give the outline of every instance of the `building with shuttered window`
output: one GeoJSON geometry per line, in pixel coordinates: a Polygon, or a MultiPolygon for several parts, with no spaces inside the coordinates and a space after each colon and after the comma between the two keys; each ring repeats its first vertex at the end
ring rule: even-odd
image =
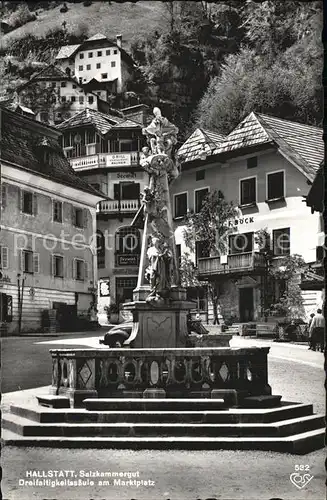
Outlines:
{"type": "MultiPolygon", "coordinates": [[[[225,137],[211,131],[198,129],[187,139],[178,152],[182,165],[182,173],[172,186],[172,200],[173,214],[176,226],[175,237],[180,256],[188,250],[185,246],[183,217],[189,211],[199,212],[205,196],[216,189],[221,190],[227,201],[233,201],[238,211],[238,217],[229,222],[230,230],[223,255],[211,255],[206,251],[205,242],[197,241],[193,257],[198,269],[200,280],[214,283],[224,316],[240,322],[256,321],[263,317],[265,308],[283,294],[284,282],[276,283],[274,289],[267,289],[267,266],[275,265],[287,255],[300,254],[311,267],[321,258],[321,248],[324,243],[322,214],[311,212],[304,202],[324,155],[323,131],[319,128],[252,112],[225,137]],[[267,241],[271,258],[268,262],[264,252],[260,252],[256,236],[260,230],[267,230],[267,241]]],[[[314,311],[322,302],[321,290],[303,290],[304,305],[307,313],[314,311]]],[[[198,297],[198,309],[211,319],[211,309],[204,296],[198,297]]]]}
{"type": "Polygon", "coordinates": [[[96,204],[104,198],[98,191],[77,176],[64,155],[58,142],[60,134],[58,130],[0,107],[1,117],[1,175],[0,304],[0,322],[7,322],[8,333],[17,331],[21,304],[21,321],[22,331],[36,331],[41,329],[43,312],[53,308],[60,309],[67,317],[85,313],[93,300],[97,279],[96,230],[96,204]]]}

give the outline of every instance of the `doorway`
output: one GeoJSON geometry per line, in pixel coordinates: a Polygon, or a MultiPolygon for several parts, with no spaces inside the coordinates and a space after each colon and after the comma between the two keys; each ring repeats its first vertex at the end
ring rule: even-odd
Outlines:
{"type": "Polygon", "coordinates": [[[254,313],[254,297],[253,288],[248,287],[244,288],[239,288],[239,304],[240,322],[248,322],[253,321],[254,313]]]}

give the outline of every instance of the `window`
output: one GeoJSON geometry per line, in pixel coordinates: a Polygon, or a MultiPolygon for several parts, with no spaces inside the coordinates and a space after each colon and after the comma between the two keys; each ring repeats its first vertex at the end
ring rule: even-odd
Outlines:
{"type": "Polygon", "coordinates": [[[273,173],[267,175],[267,198],[268,200],[272,200],[282,198],[284,197],[284,172],[282,171],[280,172],[273,173]]]}
{"type": "Polygon", "coordinates": [[[101,75],[102,79],[106,79],[108,76],[108,74],[106,73],[102,73],[101,75]]]}
{"type": "Polygon", "coordinates": [[[101,63],[97,63],[96,65],[96,69],[100,69],[101,67],[101,63]]]}
{"type": "Polygon", "coordinates": [[[60,85],[61,87],[62,88],[63,88],[67,86],[67,82],[63,81],[63,83],[62,81],[60,85]]]}
{"type": "Polygon", "coordinates": [[[61,98],[61,102],[64,103],[66,102],[66,96],[62,96],[61,98]]]}
{"type": "Polygon", "coordinates": [[[97,51],[97,56],[100,57],[102,56],[102,51],[97,51]]]}
{"type": "Polygon", "coordinates": [[[175,195],[174,199],[174,203],[175,217],[181,217],[187,214],[187,193],[182,193],[180,194],[175,195]]]}
{"type": "Polygon", "coordinates": [[[62,202],[56,201],[54,201],[53,204],[53,221],[61,223],[63,219],[62,215],[63,211],[63,206],[62,202]]]}
{"type": "Polygon", "coordinates": [[[79,65],[79,71],[83,71],[83,65],[79,65]]]}
{"type": "Polygon", "coordinates": [[[84,227],[84,211],[83,209],[74,207],[73,210],[73,224],[75,227],[82,228],[84,227]]]}
{"type": "Polygon", "coordinates": [[[273,245],[274,255],[278,256],[283,255],[289,255],[290,253],[290,228],[285,228],[281,229],[273,230],[273,245]]]}
{"type": "Polygon", "coordinates": [[[33,214],[33,194],[32,192],[24,191],[22,193],[22,212],[28,214],[33,214]]]}
{"type": "Polygon", "coordinates": [[[76,89],[76,84],[73,84],[72,87],[74,89],[76,89]]]}
{"type": "Polygon", "coordinates": [[[21,253],[21,270],[25,273],[38,273],[39,271],[39,254],[29,250],[22,250],[21,253]]]}
{"type": "Polygon", "coordinates": [[[257,157],[252,157],[247,159],[247,166],[248,170],[249,168],[253,168],[257,167],[258,164],[257,157]]]}
{"type": "Polygon", "coordinates": [[[0,246],[0,270],[3,269],[8,269],[8,247],[6,247],[0,246]]]}
{"type": "Polygon", "coordinates": [[[97,262],[98,268],[104,268],[105,266],[105,239],[103,233],[99,230],[98,229],[96,233],[97,249],[97,262]]]}
{"type": "Polygon", "coordinates": [[[194,307],[194,309],[198,312],[206,312],[207,310],[207,295],[206,288],[200,287],[188,287],[187,290],[187,300],[189,300],[195,302],[194,307]]]}
{"type": "Polygon", "coordinates": [[[86,136],[86,140],[87,144],[94,144],[96,143],[96,139],[95,132],[94,130],[87,130],[86,136]]]}
{"type": "Polygon", "coordinates": [[[116,66],[116,62],[115,61],[111,61],[111,67],[115,67],[116,66]]]}
{"type": "Polygon", "coordinates": [[[80,104],[84,104],[84,96],[79,96],[79,102],[80,104]]]}
{"type": "Polygon", "coordinates": [[[76,102],[76,96],[71,96],[71,102],[76,102]]]}
{"type": "Polygon", "coordinates": [[[117,49],[114,49],[113,52],[113,54],[117,54],[118,53],[117,49]]]}
{"type": "Polygon", "coordinates": [[[240,181],[240,205],[244,205],[255,204],[256,202],[256,179],[254,176],[253,178],[245,179],[240,181]]]}
{"type": "Polygon", "coordinates": [[[64,259],[62,256],[54,255],[52,257],[52,264],[53,276],[63,278],[64,274],[64,259]]]}
{"type": "Polygon", "coordinates": [[[86,65],[86,70],[91,70],[91,65],[89,64],[86,65]]]}
{"type": "Polygon", "coordinates": [[[89,104],[93,104],[94,100],[94,97],[93,96],[89,96],[88,99],[89,104]]]}
{"type": "Polygon", "coordinates": [[[141,248],[141,241],[140,232],[136,227],[126,226],[119,229],[116,233],[115,237],[116,239],[115,244],[116,254],[135,254],[139,255],[141,248]]]}
{"type": "Polygon", "coordinates": [[[199,258],[206,258],[210,256],[210,253],[206,241],[196,241],[195,246],[195,261],[197,262],[199,258]]]}
{"type": "Polygon", "coordinates": [[[7,185],[5,184],[1,184],[1,206],[3,210],[6,207],[7,203],[7,185]]]}
{"type": "Polygon", "coordinates": [[[205,178],[205,170],[200,170],[196,172],[196,181],[204,180],[205,178]]]}
{"type": "Polygon", "coordinates": [[[85,261],[84,260],[76,259],[74,261],[74,277],[76,280],[83,281],[86,279],[87,279],[87,265],[85,261]]]}
{"type": "Polygon", "coordinates": [[[111,52],[109,48],[107,51],[106,49],[106,55],[110,55],[111,52]]]}
{"type": "Polygon", "coordinates": [[[81,58],[79,59],[84,59],[84,53],[81,53],[79,57],[81,58]]]}
{"type": "Polygon", "coordinates": [[[197,213],[201,211],[202,205],[205,199],[209,192],[209,188],[205,188],[203,189],[195,190],[195,212],[197,213]]]}
{"type": "Polygon", "coordinates": [[[229,238],[229,254],[237,254],[241,253],[252,252],[253,250],[253,232],[248,232],[250,233],[247,233],[232,235],[229,238]]]}
{"type": "Polygon", "coordinates": [[[89,58],[93,58],[93,52],[89,52],[88,55],[89,58]]]}

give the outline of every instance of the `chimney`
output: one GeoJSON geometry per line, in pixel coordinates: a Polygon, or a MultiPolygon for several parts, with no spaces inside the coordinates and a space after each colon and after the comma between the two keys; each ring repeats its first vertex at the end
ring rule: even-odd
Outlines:
{"type": "Polygon", "coordinates": [[[122,35],[120,34],[116,36],[116,43],[117,45],[121,50],[122,46],[122,35]]]}

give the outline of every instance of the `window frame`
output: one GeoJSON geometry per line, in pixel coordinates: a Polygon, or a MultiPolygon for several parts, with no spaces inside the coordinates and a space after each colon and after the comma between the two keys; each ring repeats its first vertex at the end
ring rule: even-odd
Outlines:
{"type": "Polygon", "coordinates": [[[86,275],[85,271],[86,261],[83,259],[78,258],[74,258],[74,278],[76,281],[80,281],[82,282],[86,281],[86,275]],[[78,277],[77,274],[77,267],[78,269],[77,263],[80,262],[82,267],[82,277],[78,277]]]}
{"type": "Polygon", "coordinates": [[[267,202],[271,202],[279,200],[285,199],[285,195],[286,177],[286,170],[284,169],[278,169],[278,170],[267,172],[266,173],[266,200],[267,202]],[[268,197],[268,191],[269,193],[268,184],[268,180],[270,175],[278,174],[279,173],[283,173],[283,195],[279,197],[271,198],[268,197]]]}
{"type": "Polygon", "coordinates": [[[91,64],[87,64],[86,67],[86,71],[90,71],[91,69],[91,64]]]}
{"type": "Polygon", "coordinates": [[[273,249],[273,253],[274,257],[284,257],[291,254],[291,240],[290,242],[291,230],[290,232],[291,227],[285,227],[281,228],[277,228],[272,230],[272,237],[273,249]],[[275,234],[278,231],[286,231],[284,230],[288,230],[288,247],[287,252],[277,253],[276,253],[275,234]]]}
{"type": "Polygon", "coordinates": [[[101,69],[101,63],[96,63],[96,69],[101,69]]]}
{"type": "Polygon", "coordinates": [[[63,202],[59,200],[53,200],[52,207],[52,221],[58,223],[62,224],[63,222],[63,202]],[[56,204],[60,204],[61,206],[61,215],[60,220],[57,220],[55,217],[55,206],[56,204]]]}
{"type": "Polygon", "coordinates": [[[34,193],[31,191],[24,189],[22,189],[21,192],[22,199],[21,208],[21,212],[25,215],[27,215],[31,216],[35,215],[34,204],[34,193]],[[25,194],[27,194],[31,196],[31,211],[25,211],[24,208],[24,204],[25,204],[24,200],[25,194]]]}
{"type": "Polygon", "coordinates": [[[84,228],[84,215],[85,217],[84,209],[80,207],[75,207],[75,206],[73,207],[74,213],[73,225],[75,228],[82,229],[84,228]],[[81,225],[78,225],[77,222],[77,215],[76,217],[77,212],[78,210],[80,214],[81,213],[82,222],[81,225]]]}
{"type": "Polygon", "coordinates": [[[83,67],[85,67],[83,65],[79,65],[79,71],[83,71],[83,67]]]}
{"type": "Polygon", "coordinates": [[[200,212],[196,210],[196,192],[204,190],[207,190],[207,194],[210,194],[210,186],[204,186],[200,188],[195,188],[194,191],[194,213],[198,213],[200,212]]]}
{"type": "Polygon", "coordinates": [[[59,278],[63,279],[65,271],[64,270],[64,256],[59,254],[52,254],[52,276],[55,278],[59,278]],[[59,259],[60,257],[62,264],[62,275],[57,274],[56,275],[54,271],[55,269],[55,259],[59,259]]]}
{"type": "Polygon", "coordinates": [[[102,50],[99,51],[98,49],[97,53],[97,57],[102,57],[102,50]]]}
{"type": "Polygon", "coordinates": [[[175,219],[182,218],[186,215],[187,215],[189,205],[188,198],[188,191],[182,191],[184,192],[179,192],[174,194],[174,217],[175,219]],[[176,214],[176,198],[181,195],[185,195],[186,193],[186,210],[185,214],[179,215],[176,214]]]}
{"type": "Polygon", "coordinates": [[[80,53],[79,55],[79,59],[84,59],[84,53],[80,53]]]}
{"type": "Polygon", "coordinates": [[[203,180],[205,180],[205,176],[206,170],[204,169],[200,169],[195,172],[195,176],[196,178],[195,177],[196,182],[203,180]],[[198,178],[199,173],[200,174],[203,174],[203,177],[202,178],[198,178]]]}
{"type": "Polygon", "coordinates": [[[115,68],[116,66],[116,61],[111,61],[111,68],[115,68]]]}
{"type": "Polygon", "coordinates": [[[254,242],[255,244],[254,237],[254,231],[249,231],[247,232],[230,234],[228,238],[228,255],[237,255],[254,252],[254,242]],[[238,237],[247,235],[250,234],[252,235],[252,241],[251,250],[242,249],[235,252],[231,252],[231,242],[230,244],[231,238],[235,239],[238,237]]]}
{"type": "Polygon", "coordinates": [[[102,73],[101,76],[102,79],[107,79],[108,77],[108,73],[102,73]]]}
{"type": "Polygon", "coordinates": [[[88,58],[93,58],[93,50],[92,52],[88,52],[88,58]]]}
{"type": "Polygon", "coordinates": [[[243,177],[239,179],[239,206],[242,207],[254,206],[257,204],[258,194],[258,190],[257,175],[250,175],[252,176],[243,177]],[[242,182],[249,180],[254,178],[255,182],[255,200],[251,202],[247,203],[242,203],[242,182]]]}

